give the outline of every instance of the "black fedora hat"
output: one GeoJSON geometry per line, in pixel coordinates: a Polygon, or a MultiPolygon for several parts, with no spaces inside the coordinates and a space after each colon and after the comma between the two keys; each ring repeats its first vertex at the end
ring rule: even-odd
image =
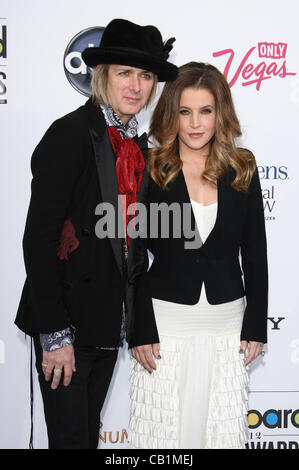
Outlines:
{"type": "Polygon", "coordinates": [[[167,61],[170,52],[175,38],[171,38],[164,45],[161,34],[157,28],[153,26],[140,26],[124,19],[114,19],[105,27],[99,47],[90,47],[85,49],[82,54],[83,61],[90,67],[94,67],[100,64],[121,64],[144,69],[157,74],[159,81],[167,81],[176,78],[177,74],[177,67],[173,64],[167,61]]]}

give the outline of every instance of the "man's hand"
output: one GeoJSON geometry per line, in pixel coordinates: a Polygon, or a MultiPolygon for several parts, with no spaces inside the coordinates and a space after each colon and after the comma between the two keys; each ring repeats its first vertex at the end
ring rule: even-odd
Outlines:
{"type": "Polygon", "coordinates": [[[63,382],[64,386],[68,386],[70,383],[72,378],[72,374],[76,371],[75,366],[75,361],[74,350],[72,345],[68,345],[50,352],[46,351],[43,351],[43,359],[42,368],[45,375],[45,380],[50,381],[53,373],[53,378],[51,386],[53,390],[57,388],[60,382],[63,373],[63,382]]]}
{"type": "Polygon", "coordinates": [[[132,355],[144,368],[148,370],[149,373],[152,373],[156,368],[157,367],[154,358],[159,359],[161,359],[160,353],[159,342],[154,344],[145,345],[133,347],[131,350],[132,355]]]}

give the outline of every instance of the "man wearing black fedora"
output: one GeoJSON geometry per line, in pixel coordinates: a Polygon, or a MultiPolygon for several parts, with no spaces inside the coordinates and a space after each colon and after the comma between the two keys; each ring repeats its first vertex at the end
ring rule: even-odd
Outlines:
{"type": "Polygon", "coordinates": [[[125,196],[124,216],[129,204],[141,200],[146,182],[144,156],[147,146],[146,134],[138,138],[136,114],[154,98],[156,81],[167,81],[176,77],[177,67],[167,61],[174,38],[164,44],[159,30],[153,26],[140,26],[126,20],[116,19],[107,24],[99,47],[86,48],[82,54],[83,61],[92,69],[92,96],[85,105],[53,122],[32,154],[32,191],[23,241],[24,257],[27,276],[15,322],[17,326],[34,340],[36,362],[43,399],[50,448],[98,448],[100,412],[108,390],[119,348],[125,336],[128,342],[131,334],[131,320],[124,307],[126,301],[125,288],[129,239],[126,234],[127,217],[121,230],[115,230],[115,235],[103,238],[94,230],[100,217],[97,209],[102,202],[110,203],[115,209],[117,224],[122,225],[122,218],[117,217],[119,196],[125,196]]]}

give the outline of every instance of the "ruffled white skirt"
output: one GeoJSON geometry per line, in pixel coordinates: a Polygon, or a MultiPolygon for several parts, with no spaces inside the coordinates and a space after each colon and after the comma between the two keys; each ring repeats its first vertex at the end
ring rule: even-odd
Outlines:
{"type": "Polygon", "coordinates": [[[231,449],[245,448],[248,428],[247,418],[248,406],[248,375],[244,363],[244,355],[240,354],[240,333],[244,310],[244,303],[243,299],[215,306],[208,304],[203,287],[199,304],[188,306],[153,299],[154,310],[159,334],[161,359],[157,361],[157,368],[151,375],[134,359],[132,359],[130,418],[128,441],[129,448],[154,449],[231,449]]]}

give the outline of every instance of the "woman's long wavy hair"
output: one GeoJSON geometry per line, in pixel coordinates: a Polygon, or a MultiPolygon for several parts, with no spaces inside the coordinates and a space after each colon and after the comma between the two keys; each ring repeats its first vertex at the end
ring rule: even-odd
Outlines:
{"type": "Polygon", "coordinates": [[[207,182],[213,185],[217,185],[217,179],[223,175],[230,165],[235,171],[235,178],[231,185],[236,191],[246,191],[250,183],[256,164],[253,154],[247,150],[237,148],[235,141],[241,134],[240,125],[235,111],[229,86],[223,74],[216,68],[209,64],[190,62],[180,67],[178,75],[174,81],[166,83],[153,114],[150,126],[149,136],[154,138],[158,145],[148,151],[147,166],[152,177],[159,186],[165,189],[170,182],[175,178],[181,169],[183,164],[179,154],[179,143],[178,139],[179,123],[179,110],[181,94],[185,88],[206,89],[213,94],[216,106],[216,119],[215,134],[211,140],[210,151],[202,177],[207,182]]]}

